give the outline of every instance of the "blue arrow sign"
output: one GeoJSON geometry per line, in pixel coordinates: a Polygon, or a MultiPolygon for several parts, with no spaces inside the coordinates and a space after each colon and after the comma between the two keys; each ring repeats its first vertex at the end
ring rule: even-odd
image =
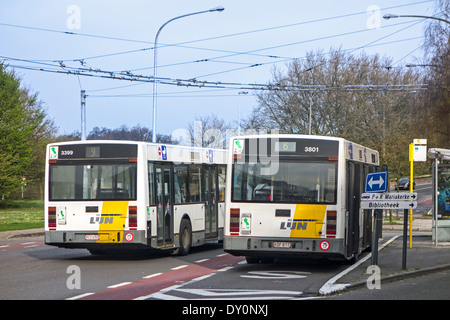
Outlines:
{"type": "Polygon", "coordinates": [[[388,172],[387,171],[383,172],[369,173],[366,178],[365,191],[367,193],[380,193],[385,192],[387,191],[388,179],[388,172]]]}
{"type": "Polygon", "coordinates": [[[213,150],[208,150],[209,156],[208,155],[209,159],[210,164],[211,163],[215,162],[213,160],[213,150]]]}

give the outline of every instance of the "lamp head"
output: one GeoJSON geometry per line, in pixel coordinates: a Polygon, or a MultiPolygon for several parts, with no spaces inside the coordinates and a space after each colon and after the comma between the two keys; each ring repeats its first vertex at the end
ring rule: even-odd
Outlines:
{"type": "Polygon", "coordinates": [[[222,12],[224,9],[224,7],[220,6],[213,8],[208,11],[212,12],[215,11],[222,12]]]}
{"type": "Polygon", "coordinates": [[[398,18],[398,15],[392,14],[386,14],[382,17],[387,20],[391,18],[398,18]]]}

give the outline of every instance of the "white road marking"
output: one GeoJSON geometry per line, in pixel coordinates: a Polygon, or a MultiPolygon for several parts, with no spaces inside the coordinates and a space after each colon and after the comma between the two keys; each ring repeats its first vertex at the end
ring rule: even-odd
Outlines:
{"type": "Polygon", "coordinates": [[[69,298],[65,299],[68,300],[75,300],[80,299],[87,296],[93,295],[95,293],[86,293],[79,295],[69,298]]]}
{"type": "Polygon", "coordinates": [[[178,270],[186,267],[189,265],[183,265],[176,267],[170,269],[173,270],[178,270]]]}
{"type": "Polygon", "coordinates": [[[215,257],[221,257],[226,255],[229,253],[222,253],[224,254],[220,254],[215,257]]]}
{"type": "Polygon", "coordinates": [[[133,283],[131,282],[125,282],[121,283],[109,286],[106,288],[115,288],[127,285],[133,283]]]}
{"type": "Polygon", "coordinates": [[[161,275],[163,273],[156,273],[151,275],[145,276],[142,278],[147,279],[161,275]]]}

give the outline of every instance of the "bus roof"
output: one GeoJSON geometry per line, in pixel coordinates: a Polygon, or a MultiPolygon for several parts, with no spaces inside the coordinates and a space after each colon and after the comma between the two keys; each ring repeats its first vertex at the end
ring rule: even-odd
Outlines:
{"type": "Polygon", "coordinates": [[[177,145],[173,145],[161,143],[155,143],[138,141],[118,140],[85,140],[83,141],[68,141],[51,143],[47,145],[48,148],[60,146],[83,145],[89,146],[110,145],[135,145],[143,148],[147,155],[148,160],[189,163],[206,163],[225,164],[228,150],[177,145]]]}
{"type": "Polygon", "coordinates": [[[264,134],[262,135],[249,135],[235,136],[231,138],[230,143],[230,147],[233,148],[233,141],[237,140],[254,139],[286,139],[293,140],[291,139],[306,140],[319,140],[336,141],[340,143],[345,152],[345,159],[359,162],[372,164],[379,165],[379,155],[378,151],[372,149],[339,137],[325,136],[308,135],[296,134],[264,134]]]}

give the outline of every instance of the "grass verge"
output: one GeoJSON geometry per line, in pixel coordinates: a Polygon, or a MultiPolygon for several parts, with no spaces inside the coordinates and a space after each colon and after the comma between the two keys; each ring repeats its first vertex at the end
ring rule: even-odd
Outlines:
{"type": "Polygon", "coordinates": [[[44,228],[44,202],[37,200],[22,200],[12,201],[0,201],[0,231],[23,230],[27,229],[40,228],[44,228]]]}

